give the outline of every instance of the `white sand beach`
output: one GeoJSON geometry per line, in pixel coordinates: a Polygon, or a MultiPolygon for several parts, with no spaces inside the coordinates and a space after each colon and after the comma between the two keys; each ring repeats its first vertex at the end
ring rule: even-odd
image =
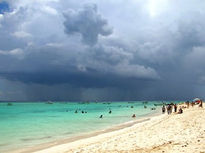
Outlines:
{"type": "Polygon", "coordinates": [[[183,114],[175,114],[173,113],[170,115],[165,114],[153,117],[149,120],[141,123],[134,124],[133,126],[110,132],[101,134],[88,138],[86,138],[72,142],[59,145],[53,146],[49,148],[38,151],[35,153],[68,153],[73,152],[92,153],[90,152],[97,153],[95,152],[103,153],[108,152],[112,153],[117,152],[149,153],[156,152],[177,153],[181,152],[190,153],[205,153],[205,108],[198,108],[198,106],[194,106],[193,108],[185,109],[183,114]]]}

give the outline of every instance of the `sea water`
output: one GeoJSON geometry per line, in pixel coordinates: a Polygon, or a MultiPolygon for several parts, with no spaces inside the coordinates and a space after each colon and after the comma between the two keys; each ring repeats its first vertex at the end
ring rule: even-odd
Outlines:
{"type": "Polygon", "coordinates": [[[161,102],[152,102],[144,103],[140,101],[135,102],[56,102],[52,103],[38,102],[16,102],[9,105],[6,103],[0,103],[0,152],[6,152],[12,150],[28,147],[31,147],[39,144],[51,142],[60,140],[66,138],[70,138],[81,135],[88,132],[98,131],[119,124],[129,121],[133,120],[132,115],[136,113],[136,119],[140,119],[138,118],[149,115],[155,112],[161,108],[159,107],[155,111],[150,109],[157,106],[153,104],[161,102]],[[103,114],[103,119],[98,117],[103,114]],[[145,104],[148,108],[143,108],[145,104]],[[108,113],[111,109],[112,113],[108,113]]]}

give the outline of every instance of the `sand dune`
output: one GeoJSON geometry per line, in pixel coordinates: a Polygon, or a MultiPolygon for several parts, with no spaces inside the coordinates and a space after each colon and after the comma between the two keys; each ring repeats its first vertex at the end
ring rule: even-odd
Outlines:
{"type": "Polygon", "coordinates": [[[188,109],[185,109],[183,114],[174,114],[168,115],[166,114],[151,118],[151,120],[136,124],[130,127],[123,129],[111,132],[88,138],[65,144],[59,145],[46,149],[35,152],[38,153],[68,153],[72,152],[93,153],[114,153],[123,152],[121,153],[130,152],[137,153],[135,152],[144,153],[160,152],[177,153],[181,152],[192,153],[205,153],[205,108],[200,108],[196,107],[188,109]]]}

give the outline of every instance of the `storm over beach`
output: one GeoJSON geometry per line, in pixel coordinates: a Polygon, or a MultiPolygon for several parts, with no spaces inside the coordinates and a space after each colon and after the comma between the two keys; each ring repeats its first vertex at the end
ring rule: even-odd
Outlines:
{"type": "Polygon", "coordinates": [[[200,97],[204,98],[205,82],[205,71],[204,67],[205,61],[205,33],[204,29],[205,25],[205,1],[197,0],[192,0],[188,1],[184,0],[179,1],[175,0],[106,0],[102,1],[92,0],[86,0],[79,2],[72,0],[0,0],[0,100],[5,101],[45,101],[49,100],[54,101],[78,101],[97,100],[101,101],[144,100],[179,100],[192,99],[195,97],[200,97]]]}
{"type": "Polygon", "coordinates": [[[205,153],[205,66],[205,0],[74,0],[0,0],[0,153],[205,153]]]}

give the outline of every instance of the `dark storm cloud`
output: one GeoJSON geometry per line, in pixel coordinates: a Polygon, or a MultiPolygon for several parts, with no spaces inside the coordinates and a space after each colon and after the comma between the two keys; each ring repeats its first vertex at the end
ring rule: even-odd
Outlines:
{"type": "Polygon", "coordinates": [[[64,13],[65,20],[64,24],[65,28],[65,32],[69,35],[75,34],[76,33],[81,35],[82,37],[82,41],[86,43],[86,44],[93,45],[97,43],[99,35],[106,36],[110,35],[112,33],[112,29],[108,24],[107,20],[102,17],[97,11],[97,6],[95,5],[85,5],[84,8],[78,11],[71,10],[64,13]]]}
{"type": "Polygon", "coordinates": [[[104,74],[90,70],[85,73],[79,72],[65,72],[57,71],[58,70],[54,71],[38,72],[38,74],[30,72],[14,72],[10,73],[6,72],[1,72],[1,77],[4,78],[14,81],[18,81],[31,84],[38,84],[51,85],[64,84],[66,83],[71,85],[75,87],[90,88],[96,88],[113,87],[134,88],[137,82],[142,82],[146,83],[152,81],[149,79],[137,79],[132,77],[128,78],[121,77],[114,74],[104,74]],[[129,79],[129,81],[126,80],[129,79]]]}
{"type": "MultiPolygon", "coordinates": [[[[7,79],[14,81],[18,81],[22,82],[26,84],[39,84],[46,85],[69,84],[75,87],[86,88],[95,88],[116,87],[131,88],[135,87],[136,82],[149,82],[158,79],[158,76],[154,70],[148,67],[145,67],[141,65],[131,65],[127,63],[132,56],[124,51],[123,49],[117,48],[111,46],[109,47],[97,46],[91,49],[90,47],[85,53],[85,50],[74,50],[78,57],[78,59],[75,54],[62,55],[63,49],[57,47],[45,46],[43,47],[30,47],[23,51],[19,49],[8,51],[4,51],[0,52],[1,68],[0,76],[7,79]],[[7,61],[13,61],[9,63],[7,61]]],[[[66,49],[65,52],[69,50],[66,49]]]]}
{"type": "Polygon", "coordinates": [[[175,0],[171,1],[163,0],[128,1],[122,1],[106,0],[102,2],[96,1],[94,5],[82,5],[73,0],[67,1],[61,0],[25,1],[12,1],[8,4],[13,7],[11,12],[7,12],[0,16],[0,81],[6,88],[0,87],[0,95],[6,99],[19,97],[24,99],[45,100],[49,99],[62,100],[87,100],[91,99],[108,100],[165,99],[181,99],[192,98],[195,96],[203,96],[205,77],[204,63],[205,53],[205,32],[203,29],[205,25],[204,19],[205,15],[204,6],[205,2],[199,0],[187,2],[183,0],[179,2],[175,0]],[[16,93],[11,88],[12,84],[20,92],[16,93]]]}

